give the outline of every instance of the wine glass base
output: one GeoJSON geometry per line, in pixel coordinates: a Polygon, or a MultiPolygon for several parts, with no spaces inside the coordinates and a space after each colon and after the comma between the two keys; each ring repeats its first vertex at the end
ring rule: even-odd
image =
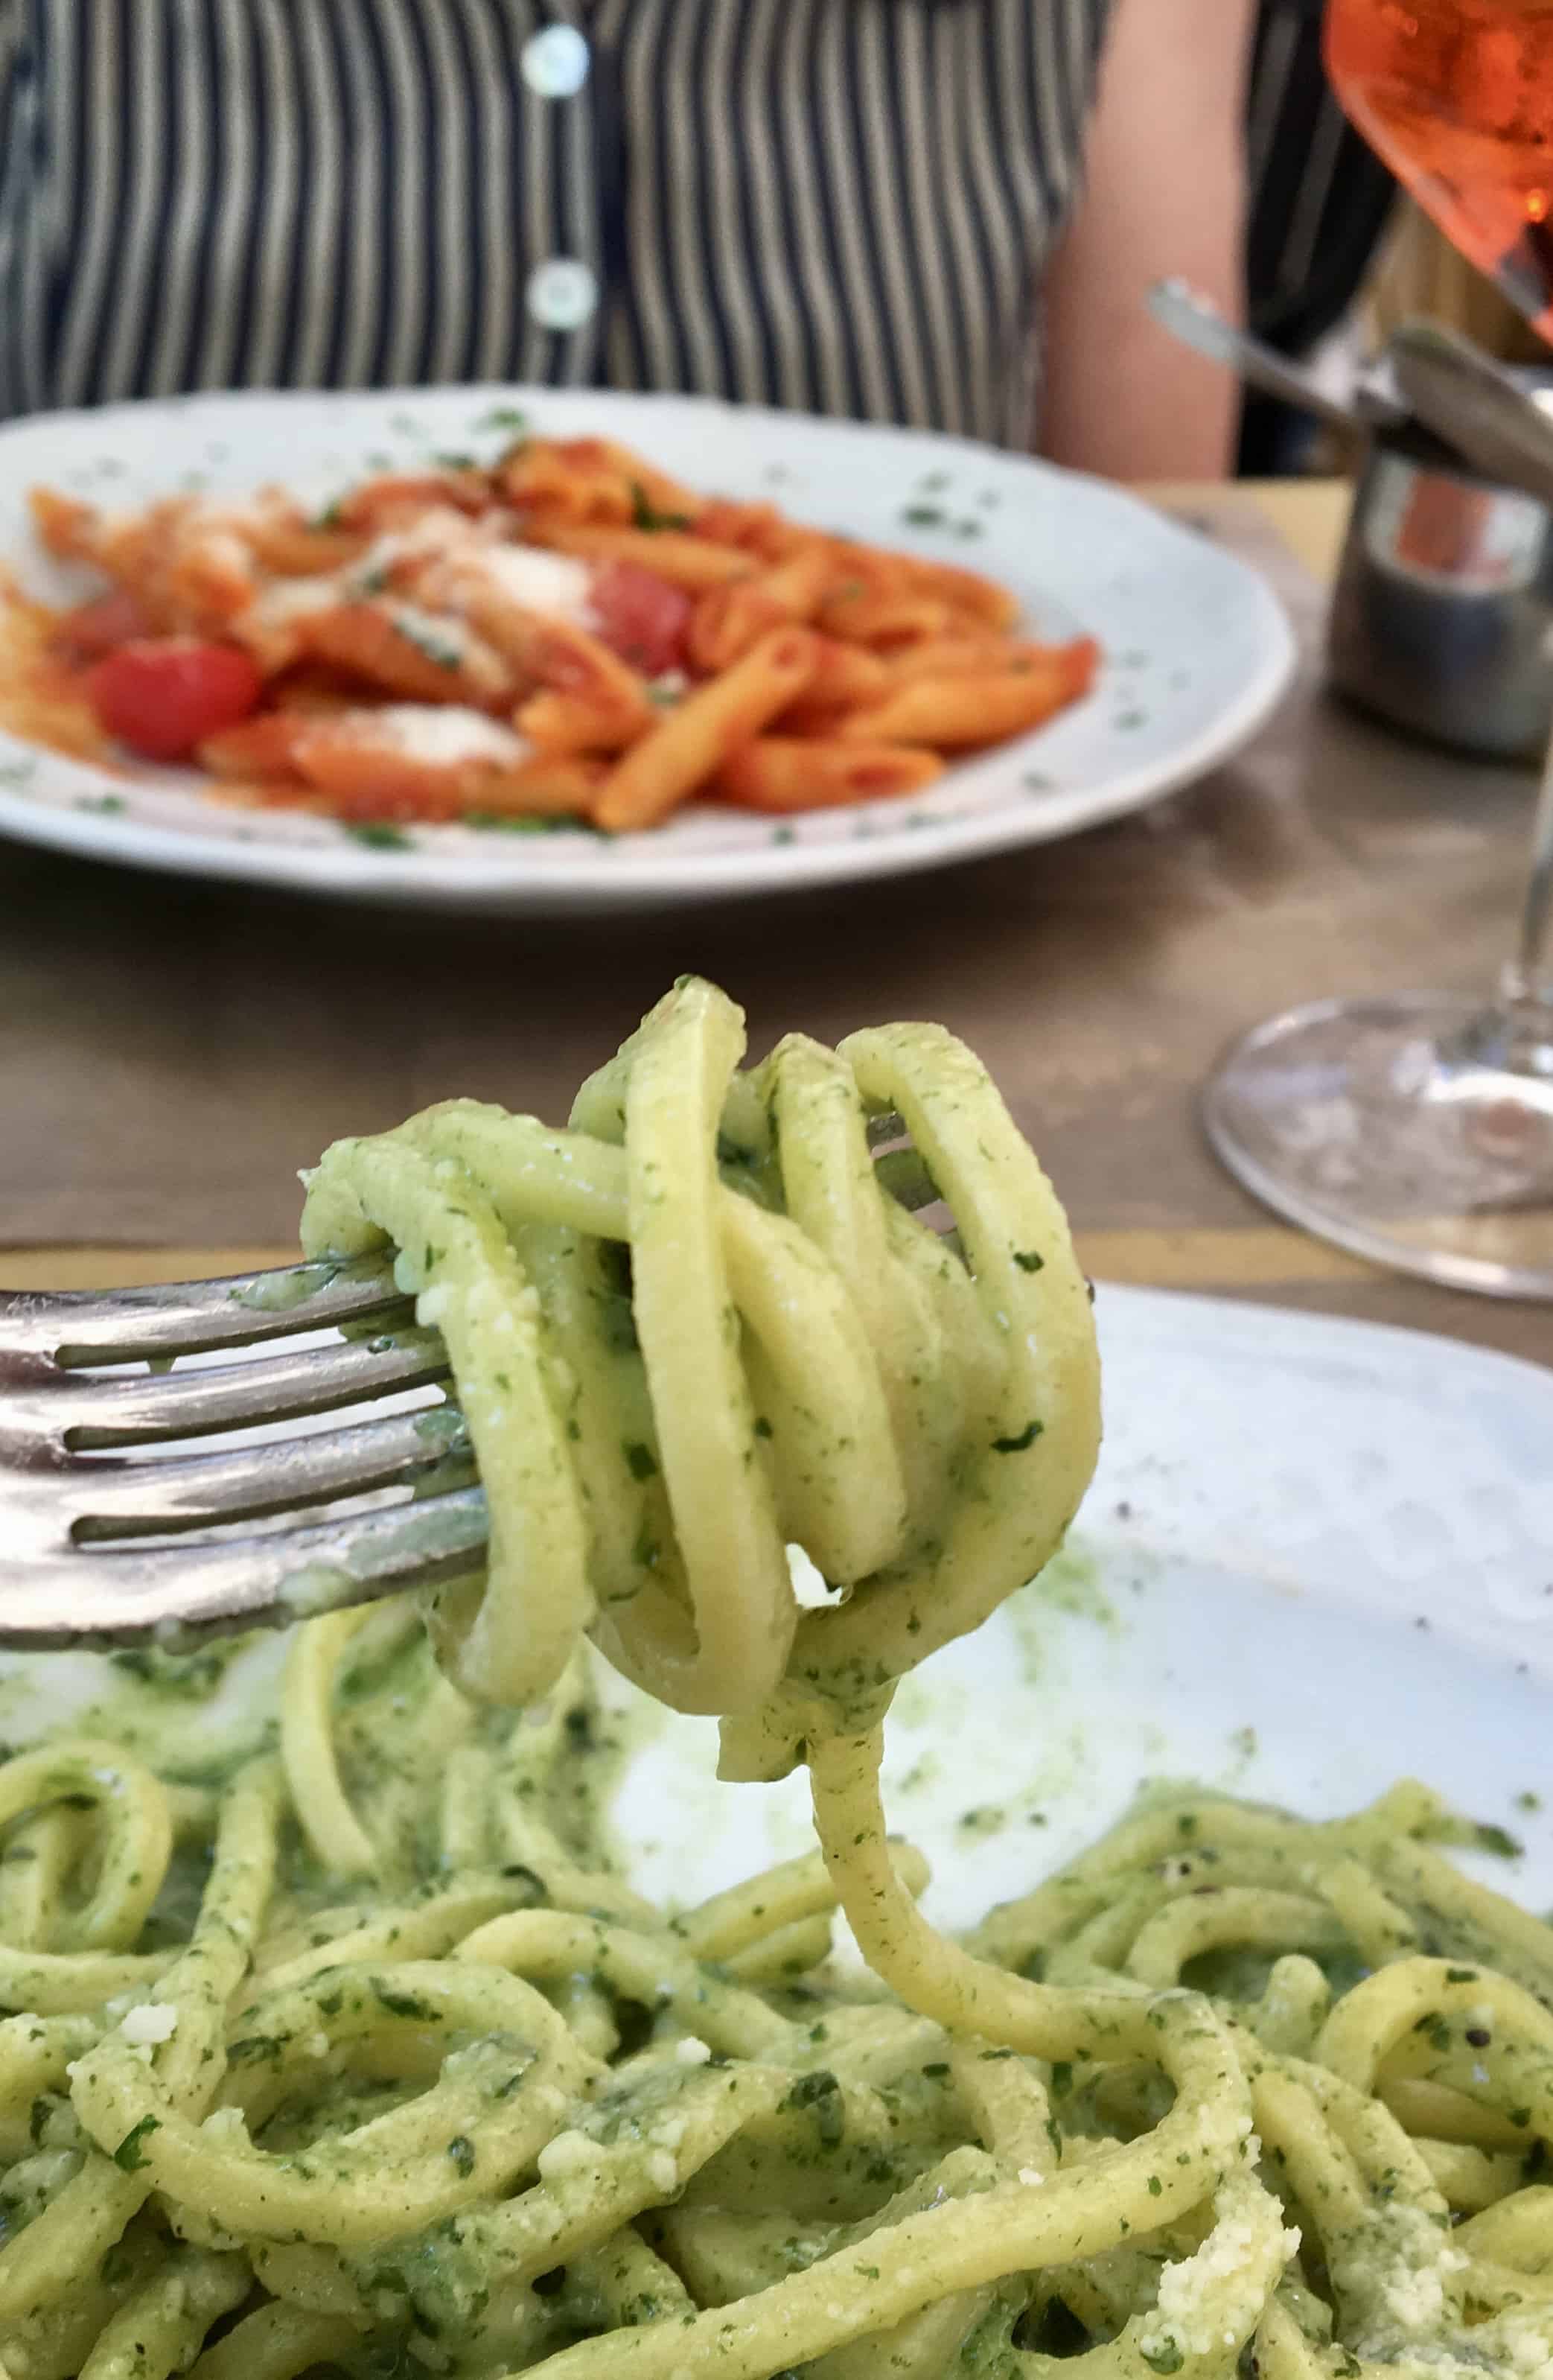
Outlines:
{"type": "Polygon", "coordinates": [[[1254,1029],[1230,1051],[1204,1091],[1203,1119],[1211,1146],[1232,1174],[1261,1201],[1308,1232],[1380,1265],[1479,1293],[1553,1302],[1553,1077],[1509,1064],[1505,1020],[1481,1003],[1446,994],[1411,993],[1311,1003],[1254,1029]]]}

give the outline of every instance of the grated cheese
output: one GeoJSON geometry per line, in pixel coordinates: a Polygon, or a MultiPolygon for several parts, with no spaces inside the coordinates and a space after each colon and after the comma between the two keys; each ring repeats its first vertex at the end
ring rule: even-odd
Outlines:
{"type": "Polygon", "coordinates": [[[514,768],[529,757],[532,747],[527,739],[482,712],[465,705],[388,704],[364,714],[363,734],[370,723],[372,740],[390,746],[398,755],[434,765],[450,765],[479,759],[514,768]]]}
{"type": "Polygon", "coordinates": [[[559,2132],[542,2146],[536,2160],[537,2169],[541,2179],[548,2181],[564,2179],[588,2169],[595,2165],[598,2155],[596,2144],[583,2132],[574,2128],[559,2132]]]}
{"type": "Polygon", "coordinates": [[[471,551],[466,559],[470,569],[478,569],[495,590],[523,609],[587,628],[594,625],[589,601],[592,574],[588,565],[573,557],[522,544],[492,544],[471,551]]]}
{"type": "Polygon", "coordinates": [[[168,2005],[142,2003],[129,2009],[120,2022],[119,2031],[127,2041],[138,2046],[164,2044],[173,2036],[178,2022],[176,2009],[168,2005]]]}

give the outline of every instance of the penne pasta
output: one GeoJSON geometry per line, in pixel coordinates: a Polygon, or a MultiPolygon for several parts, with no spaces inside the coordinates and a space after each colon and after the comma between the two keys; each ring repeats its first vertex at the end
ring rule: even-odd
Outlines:
{"type": "Polygon", "coordinates": [[[330,716],[298,712],[268,714],[211,739],[200,749],[205,765],[228,781],[253,779],[270,786],[310,789],[325,796],[334,815],[378,821],[401,816],[452,819],[470,813],[536,817],[574,815],[590,801],[603,771],[600,763],[532,752],[523,738],[479,714],[442,714],[430,734],[419,711],[390,706],[350,710],[330,716]]]}
{"type": "Polygon", "coordinates": [[[733,754],[798,698],[815,665],[815,639],[806,629],[789,628],[770,632],[726,673],[702,686],[661,718],[656,727],[609,773],[593,810],[596,822],[609,832],[636,831],[652,825],[714,775],[733,754]]]}
{"type": "Polygon", "coordinates": [[[1015,665],[1016,659],[1043,650],[1030,645],[1014,645],[1007,639],[983,632],[972,635],[953,634],[908,646],[880,660],[880,690],[920,678],[999,674],[1015,665]]]}
{"type": "Polygon", "coordinates": [[[460,624],[400,601],[365,600],[346,601],[303,613],[295,624],[296,658],[316,659],[346,670],[392,696],[429,703],[474,703],[483,708],[510,704],[516,691],[512,672],[501,656],[460,624]]]}
{"type": "Polygon", "coordinates": [[[732,756],[720,772],[715,790],[720,797],[741,807],[783,814],[916,792],[941,774],[945,764],[940,755],[919,748],[884,744],[859,744],[779,736],[758,738],[732,756]]]}
{"type": "Polygon", "coordinates": [[[818,614],[818,625],[829,635],[886,650],[947,635],[955,616],[948,601],[933,594],[873,589],[853,578],[826,599],[818,614]]]}
{"type": "Polygon", "coordinates": [[[473,516],[481,513],[492,500],[492,483],[490,475],[473,468],[449,468],[427,472],[382,475],[343,495],[328,510],[332,521],[346,528],[377,534],[419,518],[429,507],[446,505],[473,516]]]}
{"type": "Polygon", "coordinates": [[[1051,649],[1023,668],[1001,673],[920,678],[893,687],[881,701],[849,713],[836,731],[843,740],[862,743],[892,742],[952,748],[992,743],[1035,727],[1086,690],[1093,674],[1098,650],[1087,638],[1066,648],[1051,649]]]}
{"type": "Polygon", "coordinates": [[[1029,731],[1088,690],[1098,656],[1091,639],[1055,647],[1017,636],[1016,599],[981,575],[924,553],[892,552],[789,518],[772,501],[702,493],[609,438],[523,438],[488,463],[449,455],[380,472],[314,510],[284,486],[240,496],[180,493],[117,513],[47,488],[30,497],[39,542],[60,561],[94,567],[108,591],[59,613],[0,589],[0,613],[19,681],[0,698],[5,722],[66,751],[193,760],[235,797],[298,804],[358,824],[414,819],[572,817],[613,834],[650,829],[699,792],[776,815],[918,791],[940,774],[946,757],[1029,731]]]}
{"type": "Polygon", "coordinates": [[[698,534],[721,543],[746,548],[769,562],[782,561],[814,536],[812,531],[786,519],[776,506],[769,502],[752,503],[715,497],[703,505],[695,521],[698,534]]]}
{"type": "Polygon", "coordinates": [[[880,695],[890,681],[889,664],[867,649],[820,635],[816,638],[817,662],[805,698],[818,707],[844,709],[880,695]]]}
{"type": "Polygon", "coordinates": [[[522,687],[553,692],[585,704],[597,713],[646,722],[651,713],[640,674],[588,629],[568,619],[538,612],[514,600],[489,571],[478,548],[432,565],[419,581],[417,595],[436,609],[448,609],[470,625],[488,646],[506,662],[522,687]]]}
{"type": "Polygon", "coordinates": [[[475,759],[440,764],[391,754],[367,732],[352,736],[346,720],[312,726],[297,753],[297,765],[306,782],[329,797],[329,806],[337,815],[371,820],[394,816],[456,818],[470,813],[511,817],[574,816],[591,800],[602,772],[601,766],[577,758],[531,754],[507,760],[475,759]]]}
{"type": "Polygon", "coordinates": [[[247,531],[245,540],[259,568],[274,576],[287,577],[313,577],[342,571],[365,555],[370,540],[367,530],[322,527],[298,515],[278,515],[260,516],[247,531]]]}
{"type": "Polygon", "coordinates": [[[956,566],[911,556],[904,557],[907,583],[916,590],[940,597],[958,612],[991,629],[1007,632],[1018,623],[1019,603],[1008,589],[980,575],[956,566]]]}
{"type": "Polygon", "coordinates": [[[618,700],[590,698],[585,695],[543,691],[530,698],[516,711],[514,723],[533,744],[552,754],[616,752],[628,747],[651,729],[659,713],[646,693],[618,700]]]}
{"type": "Polygon", "coordinates": [[[214,776],[230,783],[301,783],[305,782],[295,757],[309,714],[302,711],[278,710],[260,714],[207,738],[199,747],[200,762],[214,776]]]}
{"type": "Polygon", "coordinates": [[[567,441],[526,440],[512,451],[500,469],[501,485],[508,500],[527,512],[548,515],[559,522],[644,527],[654,521],[689,528],[701,510],[703,501],[631,450],[601,438],[567,441]]]}
{"type": "Polygon", "coordinates": [[[360,708],[362,701],[362,686],[347,673],[319,662],[304,662],[273,680],[272,692],[276,709],[282,712],[297,711],[311,715],[333,715],[344,710],[360,708]]]}
{"type": "Polygon", "coordinates": [[[94,506],[45,486],[30,491],[29,506],[35,531],[45,551],[61,561],[97,561],[97,512],[94,506]]]}
{"type": "Polygon", "coordinates": [[[703,595],[694,613],[687,641],[690,658],[696,666],[710,674],[728,668],[768,630],[787,624],[805,624],[814,618],[837,571],[836,560],[828,540],[815,539],[778,564],[754,577],[721,586],[703,595]]]}

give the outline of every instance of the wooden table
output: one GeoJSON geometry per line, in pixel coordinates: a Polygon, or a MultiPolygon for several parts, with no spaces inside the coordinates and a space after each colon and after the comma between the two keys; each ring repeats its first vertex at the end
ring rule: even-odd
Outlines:
{"type": "MultiPolygon", "coordinates": [[[[0,1281],[30,1287],[156,1280],[283,1259],[296,1216],[294,1172],[334,1135],[383,1127],[431,1099],[465,1092],[556,1115],[572,1086],[676,973],[698,968],[723,982],[748,1007],[754,1050],[791,1025],[832,1039],[856,1023],[898,1014],[938,1015],[978,1047],[1055,1175],[1098,1277],[1235,1294],[1410,1324],[1553,1361],[1553,1310],[1470,1298],[1384,1274],[1276,1223],[1225,1176],[1201,1144],[1195,1094],[1228,1038],[1287,1003],[1344,990],[1490,985],[1509,941],[1523,869],[1533,786],[1527,772],[1466,763],[1402,741],[1330,704],[1319,690],[1317,606],[1306,582],[1306,672],[1283,712],[1240,761],[1143,815],[1059,845],[879,885],[611,921],[486,922],[336,908],[272,892],[123,872],[0,844],[0,1281]]],[[[1234,492],[1155,491],[1174,510],[1223,522],[1227,501],[1252,542],[1277,535],[1318,580],[1330,576],[1347,512],[1344,488],[1286,484],[1234,492]]]]}

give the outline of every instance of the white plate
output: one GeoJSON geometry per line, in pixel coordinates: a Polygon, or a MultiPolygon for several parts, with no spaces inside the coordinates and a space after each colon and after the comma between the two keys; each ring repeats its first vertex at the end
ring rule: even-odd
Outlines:
{"type": "Polygon", "coordinates": [[[32,591],[57,599],[80,590],[39,556],[25,505],[28,487],[46,482],[115,506],[181,490],[243,492],[272,480],[325,495],[371,469],[445,452],[491,454],[511,436],[515,407],[543,434],[609,433],[706,490],[779,502],[800,519],[978,568],[1015,589],[1037,630],[1097,635],[1107,655],[1096,693],[1049,728],[966,762],[923,795],[811,815],[786,824],[701,805],[650,834],[607,840],[576,831],[530,836],[449,827],[417,829],[399,848],[369,848],[329,820],[236,808],[203,795],[191,773],[147,767],[128,778],[57,757],[0,733],[0,832],[113,861],[387,903],[528,914],[697,900],[918,869],[1067,834],[1131,810],[1205,773],[1249,739],[1287,686],[1296,653],[1288,623],[1266,583],[1232,557],[1119,491],[1020,456],[960,441],[678,397],[469,388],[387,394],[215,395],[33,418],[0,427],[0,557],[32,591]]]}
{"type": "MultiPolygon", "coordinates": [[[[974,1636],[948,1648],[902,1687],[889,1728],[886,1780],[891,1824],[924,1845],[936,1869],[927,1905],[943,1924],[965,1924],[1093,1839],[1147,1777],[1192,1779],[1322,1815],[1353,1807],[1407,1773],[1423,1776],[1474,1816],[1505,1825],[1527,1845],[1523,1860],[1475,1862],[1482,1873],[1535,1909],[1553,1901],[1553,1371],[1424,1335],[1167,1293],[1112,1288],[1099,1297],[1108,1435],[1100,1472],[1064,1556],[974,1636]]],[[[615,1807],[638,1888],[683,1903],[810,1844],[803,1785],[717,1786],[713,1724],[667,1717],[602,1671],[635,1746],[615,1807]]],[[[102,1685],[103,1665],[79,1657],[16,1663],[0,1693],[0,1728],[15,1740],[102,1685]]],[[[204,1718],[224,1738],[237,1715],[225,1697],[204,1718]]],[[[273,1671],[279,1646],[263,1645],[256,1667],[273,1671]]],[[[201,1714],[188,1710],[195,1756],[201,1714]]]]}

